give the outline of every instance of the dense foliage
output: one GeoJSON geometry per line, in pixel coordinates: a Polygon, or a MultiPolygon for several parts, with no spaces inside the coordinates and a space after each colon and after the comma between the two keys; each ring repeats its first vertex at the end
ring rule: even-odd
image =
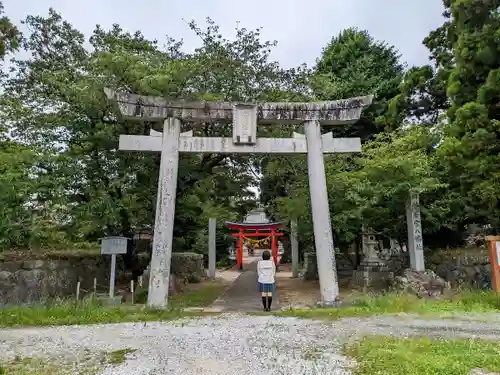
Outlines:
{"type": "MultiPolygon", "coordinates": [[[[429,50],[430,65],[404,69],[396,50],[383,42],[375,41],[364,31],[348,29],[332,39],[319,58],[311,79],[314,98],[329,99],[373,93],[376,100],[359,123],[335,133],[361,136],[365,143],[362,155],[349,156],[328,156],[326,170],[330,207],[336,244],[344,249],[358,236],[362,227],[372,227],[384,236],[406,241],[404,206],[409,190],[421,193],[424,240],[426,247],[456,246],[463,242],[468,224],[482,225],[493,233],[499,230],[500,163],[499,156],[500,129],[498,124],[499,83],[498,76],[500,46],[499,1],[445,0],[444,24],[428,35],[423,42],[429,50]]],[[[300,217],[302,242],[313,244],[305,159],[274,158],[264,166],[263,195],[273,213],[280,218],[300,217]]]]}
{"type": "MultiPolygon", "coordinates": [[[[450,246],[461,243],[467,224],[487,225],[493,231],[500,230],[500,117],[500,28],[499,1],[445,0],[444,24],[423,40],[429,51],[430,65],[407,69],[394,47],[373,39],[367,31],[350,28],[333,37],[324,49],[314,68],[283,69],[269,57],[275,42],[261,41],[259,30],[237,29],[235,40],[224,39],[211,19],[204,30],[192,22],[189,29],[200,37],[200,47],[190,54],[183,51],[182,42],[170,38],[160,41],[146,39],[140,32],[129,33],[116,24],[108,31],[97,25],[92,35],[83,35],[51,8],[47,16],[28,16],[23,22],[27,31],[23,36],[7,16],[0,15],[0,54],[2,59],[22,48],[26,59],[12,59],[9,73],[2,76],[0,143],[0,248],[50,248],[92,242],[105,235],[120,234],[129,236],[141,229],[153,226],[160,155],[117,151],[119,134],[148,134],[153,125],[118,120],[102,93],[105,86],[141,94],[195,100],[261,101],[300,100],[331,100],[374,93],[374,102],[357,124],[332,130],[336,136],[360,136],[365,146],[361,155],[331,155],[325,157],[329,198],[336,243],[343,249],[357,238],[363,225],[373,227],[383,235],[405,241],[406,232],[404,213],[405,200],[410,190],[421,192],[424,239],[427,246],[450,246]]],[[[220,233],[225,219],[240,219],[257,201],[249,187],[261,187],[261,201],[275,219],[299,218],[300,242],[311,245],[312,230],[305,156],[182,155],[180,160],[174,250],[205,252],[208,217],[218,217],[220,233]]],[[[230,129],[217,123],[199,125],[193,132],[207,136],[229,135],[230,129]]],[[[289,136],[301,127],[285,126],[258,129],[261,135],[289,136]]],[[[222,253],[228,242],[221,241],[219,249],[222,253]]]]}

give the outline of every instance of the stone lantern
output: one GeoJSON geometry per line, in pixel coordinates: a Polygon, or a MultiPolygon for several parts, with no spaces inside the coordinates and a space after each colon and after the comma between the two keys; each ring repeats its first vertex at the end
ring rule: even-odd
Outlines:
{"type": "Polygon", "coordinates": [[[362,239],[363,259],[360,265],[365,268],[371,269],[375,268],[379,269],[385,265],[383,261],[379,258],[376,247],[378,246],[378,242],[376,239],[376,235],[374,231],[370,228],[363,234],[362,239]]]}
{"type": "Polygon", "coordinates": [[[378,255],[377,250],[378,241],[376,239],[376,234],[371,228],[364,232],[362,238],[363,258],[357,270],[354,270],[351,282],[351,285],[355,287],[363,287],[363,289],[371,288],[380,289],[384,289],[388,287],[394,276],[393,272],[390,272],[384,261],[382,261],[378,255]]]}

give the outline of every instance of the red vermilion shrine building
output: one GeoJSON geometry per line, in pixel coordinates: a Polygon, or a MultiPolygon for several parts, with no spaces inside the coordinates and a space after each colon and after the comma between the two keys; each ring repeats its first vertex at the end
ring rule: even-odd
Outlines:
{"type": "Polygon", "coordinates": [[[285,234],[280,231],[281,223],[269,223],[265,217],[265,214],[259,210],[256,211],[248,215],[244,222],[240,223],[230,222],[226,222],[226,226],[231,230],[236,231],[231,235],[237,239],[237,246],[236,255],[237,265],[239,269],[243,269],[243,247],[245,240],[270,238],[272,254],[275,264],[277,264],[278,250],[278,244],[277,237],[281,237],[285,234]]]}

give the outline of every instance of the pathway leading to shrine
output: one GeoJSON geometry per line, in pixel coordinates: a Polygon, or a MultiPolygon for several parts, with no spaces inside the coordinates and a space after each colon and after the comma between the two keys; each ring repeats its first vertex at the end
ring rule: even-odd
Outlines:
{"type": "MultiPolygon", "coordinates": [[[[261,252],[256,250],[255,256],[244,259],[244,270],[228,289],[210,306],[208,310],[230,312],[259,312],[263,310],[260,293],[258,291],[257,262],[261,257],[261,252]]],[[[279,307],[278,297],[273,295],[272,310],[277,311],[279,307]]]]}

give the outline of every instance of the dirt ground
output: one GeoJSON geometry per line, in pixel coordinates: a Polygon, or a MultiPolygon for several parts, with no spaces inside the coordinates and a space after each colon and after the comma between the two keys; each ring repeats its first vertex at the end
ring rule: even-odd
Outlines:
{"type": "MultiPolygon", "coordinates": [[[[315,280],[311,281],[304,281],[299,278],[295,279],[292,279],[291,264],[284,264],[279,266],[279,270],[276,275],[276,282],[277,292],[282,306],[287,306],[302,307],[314,305],[321,300],[320,293],[319,281],[315,280]]],[[[340,280],[339,282],[340,290],[340,296],[343,301],[348,300],[362,293],[362,292],[349,288],[348,282],[340,280]]]]}

